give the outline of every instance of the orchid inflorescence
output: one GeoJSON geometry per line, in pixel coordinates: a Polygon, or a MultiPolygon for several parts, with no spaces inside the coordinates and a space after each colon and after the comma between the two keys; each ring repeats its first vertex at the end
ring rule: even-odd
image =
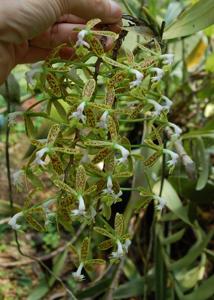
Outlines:
{"type": "MultiPolygon", "coordinates": [[[[59,57],[60,47],[45,61],[41,70],[36,77],[35,88],[40,88],[48,100],[42,108],[44,117],[50,117],[53,123],[45,140],[37,140],[31,135],[31,142],[36,148],[32,155],[28,164],[23,170],[28,180],[32,182],[33,174],[37,177],[45,173],[55,188],[55,202],[47,210],[44,205],[26,205],[23,212],[19,212],[8,222],[15,231],[21,229],[20,219],[25,219],[30,226],[37,230],[43,231],[47,230],[46,216],[54,211],[56,224],[71,232],[76,224],[85,224],[90,229],[94,227],[95,234],[100,234],[108,237],[107,241],[102,242],[98,249],[104,250],[113,249],[109,257],[112,261],[117,261],[127,254],[131,243],[131,238],[123,224],[124,220],[122,214],[115,214],[115,229],[105,226],[112,214],[112,205],[125,199],[122,191],[122,187],[127,178],[132,178],[134,167],[138,157],[133,154],[131,144],[126,135],[126,127],[121,130],[120,120],[125,118],[127,123],[140,118],[148,119],[154,130],[145,138],[145,146],[151,147],[155,152],[152,157],[144,158],[145,168],[151,167],[164,154],[171,159],[167,160],[167,165],[172,172],[180,157],[172,150],[164,148],[161,138],[164,128],[170,127],[174,132],[174,140],[180,137],[181,131],[176,125],[168,121],[167,117],[172,105],[172,101],[161,93],[161,82],[166,74],[165,64],[171,65],[173,61],[173,54],[161,54],[159,48],[155,48],[155,55],[149,48],[147,57],[121,54],[117,62],[112,57],[112,52],[105,53],[103,45],[96,35],[114,38],[119,37],[114,33],[107,31],[96,31],[94,28],[101,20],[90,20],[83,30],[79,31],[75,47],[76,51],[76,56],[73,61],[62,61],[59,57]],[[93,74],[98,67],[91,63],[91,58],[98,58],[100,62],[97,80],[93,74]],[[50,116],[53,106],[61,119],[55,120],[50,116]],[[158,140],[159,144],[155,144],[153,140],[158,140]]],[[[88,262],[85,257],[80,259],[77,269],[73,274],[74,279],[84,280],[82,272],[88,262]]],[[[166,203],[157,197],[157,210],[162,210],[166,203]]],[[[29,112],[23,116],[29,120],[30,116],[29,112]]]]}

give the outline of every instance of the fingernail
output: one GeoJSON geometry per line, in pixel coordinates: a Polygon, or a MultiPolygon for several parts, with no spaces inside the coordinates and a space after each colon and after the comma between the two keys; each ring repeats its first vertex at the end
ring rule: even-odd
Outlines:
{"type": "Polygon", "coordinates": [[[117,20],[121,18],[122,12],[120,6],[115,2],[111,0],[110,0],[111,12],[111,16],[116,19],[117,19],[117,20]]]}

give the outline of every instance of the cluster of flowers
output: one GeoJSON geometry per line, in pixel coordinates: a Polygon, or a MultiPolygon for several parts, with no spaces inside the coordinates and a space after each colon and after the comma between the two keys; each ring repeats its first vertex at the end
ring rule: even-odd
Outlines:
{"type": "MultiPolygon", "coordinates": [[[[55,201],[51,203],[52,207],[56,208],[54,214],[50,209],[50,205],[43,204],[38,212],[36,207],[26,209],[12,217],[9,223],[14,230],[20,230],[21,226],[17,221],[23,216],[31,226],[38,230],[38,219],[35,221],[34,213],[40,214],[41,228],[47,228],[49,219],[55,214],[57,221],[69,231],[74,221],[96,226],[97,216],[109,220],[111,216],[111,208],[113,204],[122,201],[122,192],[121,183],[128,178],[133,176],[134,163],[136,159],[132,153],[132,147],[127,137],[121,135],[120,126],[120,119],[125,117],[126,121],[139,117],[143,119],[147,118],[157,127],[161,125],[163,129],[170,128],[174,131],[173,141],[179,138],[181,134],[181,129],[173,123],[168,122],[167,115],[172,105],[172,101],[167,97],[159,93],[161,81],[173,62],[173,54],[161,54],[159,48],[153,51],[149,50],[145,55],[136,57],[128,51],[126,56],[121,56],[117,62],[111,58],[111,54],[105,53],[102,44],[95,35],[114,36],[113,32],[103,31],[93,31],[93,27],[100,21],[94,20],[88,23],[85,29],[78,32],[78,40],[76,44],[76,59],[72,62],[63,62],[56,58],[60,49],[45,63],[41,74],[35,72],[37,89],[39,85],[49,99],[46,107],[47,117],[50,113],[52,105],[62,117],[62,122],[55,123],[50,129],[47,139],[43,140],[31,140],[36,148],[26,169],[14,174],[14,182],[20,186],[20,178],[26,170],[30,169],[31,173],[46,172],[52,182],[59,190],[55,201]],[[94,68],[90,61],[91,57],[97,57],[100,61],[98,81],[93,78],[94,68]],[[63,100],[66,106],[62,106],[63,100]]],[[[97,233],[109,237],[108,242],[103,244],[102,250],[115,247],[110,259],[117,260],[126,254],[131,243],[130,237],[116,224],[123,223],[122,216],[118,214],[115,228],[110,233],[105,229],[94,227],[97,233]]],[[[163,148],[163,143],[156,147],[157,151],[170,157],[166,163],[172,171],[179,159],[178,154],[171,150],[163,148]]],[[[157,209],[161,211],[166,204],[165,200],[153,194],[157,209]]],[[[84,278],[81,273],[85,263],[81,260],[77,271],[73,273],[74,278],[80,280],[84,278]]],[[[143,53],[147,51],[143,46],[143,53]]]]}

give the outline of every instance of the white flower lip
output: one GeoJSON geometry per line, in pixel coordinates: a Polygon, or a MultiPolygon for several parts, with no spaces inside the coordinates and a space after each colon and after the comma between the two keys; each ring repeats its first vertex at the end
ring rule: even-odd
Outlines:
{"type": "Polygon", "coordinates": [[[182,133],[182,129],[180,127],[173,123],[169,122],[168,123],[169,127],[172,127],[174,131],[175,134],[173,134],[177,137],[179,137],[182,133]]]}
{"type": "Polygon", "coordinates": [[[151,70],[151,71],[156,73],[156,76],[153,76],[151,79],[152,82],[160,81],[163,77],[164,75],[164,71],[162,69],[154,67],[154,68],[149,69],[151,70]]]}
{"type": "Polygon", "coordinates": [[[128,254],[128,249],[131,244],[131,241],[128,239],[127,238],[124,244],[121,243],[119,239],[117,241],[117,251],[113,252],[112,253],[112,258],[121,259],[127,252],[128,254]]]}
{"type": "Polygon", "coordinates": [[[98,127],[106,129],[108,128],[108,120],[109,112],[107,111],[105,111],[102,115],[99,122],[98,127]]]}
{"type": "Polygon", "coordinates": [[[43,155],[49,151],[49,148],[47,147],[45,147],[36,152],[36,157],[34,161],[35,163],[41,166],[42,166],[46,165],[45,161],[42,160],[43,155]]]}
{"type": "Polygon", "coordinates": [[[167,149],[163,149],[163,151],[165,154],[169,154],[171,157],[171,161],[170,159],[167,163],[168,167],[172,168],[170,167],[174,168],[178,161],[179,157],[180,156],[176,153],[172,151],[167,149]]]}
{"type": "Polygon", "coordinates": [[[163,64],[169,64],[169,65],[173,64],[174,60],[174,54],[170,53],[166,53],[168,54],[164,54],[159,57],[162,59],[163,59],[163,64]]]}
{"type": "Polygon", "coordinates": [[[12,228],[14,230],[19,230],[21,227],[21,225],[17,224],[18,219],[24,215],[22,214],[24,213],[20,212],[16,214],[12,217],[11,218],[8,223],[12,228]]]}
{"type": "Polygon", "coordinates": [[[149,98],[148,103],[149,103],[153,105],[154,106],[154,110],[156,110],[152,113],[156,116],[159,116],[163,110],[164,108],[164,107],[154,100],[150,99],[149,98]]]}
{"type": "Polygon", "coordinates": [[[153,196],[154,200],[156,200],[158,203],[158,205],[156,205],[156,208],[161,211],[162,211],[164,207],[165,207],[167,202],[166,201],[165,199],[159,196],[155,195],[153,196]]]}
{"type": "Polygon", "coordinates": [[[81,281],[85,279],[85,276],[81,274],[84,264],[82,263],[81,262],[77,270],[77,271],[72,273],[73,278],[78,281],[81,281]]]}
{"type": "Polygon", "coordinates": [[[107,183],[107,188],[103,190],[104,195],[105,194],[108,194],[112,196],[116,199],[118,198],[123,194],[122,191],[118,191],[120,192],[116,194],[115,193],[113,189],[113,185],[112,178],[111,176],[108,176],[107,183]]]}
{"type": "Polygon", "coordinates": [[[118,150],[120,150],[122,156],[119,160],[118,158],[117,161],[119,164],[122,163],[126,162],[130,153],[126,148],[118,144],[115,144],[114,148],[118,150]]]}
{"type": "Polygon", "coordinates": [[[165,102],[166,103],[162,106],[165,108],[169,110],[170,110],[170,109],[173,104],[173,103],[168,97],[164,96],[162,96],[162,98],[165,102]]]}
{"type": "Polygon", "coordinates": [[[131,82],[130,83],[130,88],[132,88],[136,87],[140,85],[144,77],[143,73],[142,73],[139,71],[135,69],[132,69],[131,71],[134,75],[135,73],[136,78],[137,79],[131,82]]]}
{"type": "Polygon", "coordinates": [[[72,117],[77,118],[77,119],[82,121],[84,124],[86,121],[86,117],[83,113],[85,108],[86,103],[84,102],[82,102],[77,108],[76,112],[73,112],[71,116],[72,117]]]}
{"type": "Polygon", "coordinates": [[[84,200],[81,194],[80,196],[79,194],[78,198],[79,204],[78,209],[76,209],[72,211],[73,215],[78,216],[84,216],[86,212],[85,208],[86,209],[84,200]]]}
{"type": "Polygon", "coordinates": [[[88,48],[90,48],[89,42],[88,44],[84,39],[87,34],[88,34],[88,30],[84,29],[82,30],[78,33],[77,39],[76,46],[84,46],[88,48]]]}

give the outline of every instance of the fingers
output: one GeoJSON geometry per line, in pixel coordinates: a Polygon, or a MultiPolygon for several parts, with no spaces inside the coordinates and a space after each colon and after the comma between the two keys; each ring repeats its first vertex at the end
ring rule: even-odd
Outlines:
{"type": "Polygon", "coordinates": [[[84,27],[84,25],[82,24],[78,24],[60,23],[56,23],[55,25],[50,28],[49,29],[49,30],[41,34],[35,38],[31,40],[30,44],[37,47],[42,48],[53,48],[61,44],[65,43],[69,43],[74,44],[76,41],[77,33],[79,33],[73,30],[78,28],[80,29],[84,27]]]}
{"type": "Polygon", "coordinates": [[[66,13],[71,13],[87,20],[94,18],[99,18],[105,23],[111,24],[119,22],[121,20],[122,12],[120,7],[115,1],[109,0],[76,0],[78,1],[70,0],[64,0],[65,7],[64,9],[68,12],[66,13]]]}

